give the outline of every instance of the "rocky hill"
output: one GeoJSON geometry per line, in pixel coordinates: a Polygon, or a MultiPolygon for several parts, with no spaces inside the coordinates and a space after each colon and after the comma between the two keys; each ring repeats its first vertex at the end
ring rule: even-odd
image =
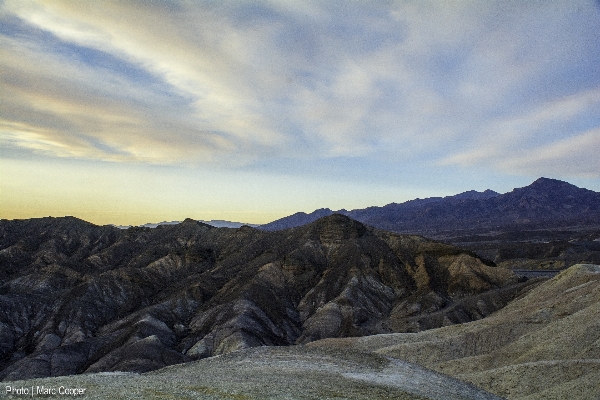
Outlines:
{"type": "Polygon", "coordinates": [[[417,236],[401,235],[371,228],[338,213],[301,227],[275,232],[262,231],[247,226],[237,229],[217,228],[189,219],[180,224],[122,230],[111,226],[97,226],[72,217],[0,221],[0,379],[9,380],[104,371],[149,371],[165,366],[257,346],[301,344],[324,338],[358,336],[392,332],[414,332],[483,318],[534,287],[539,281],[522,281],[509,270],[498,267],[468,251],[417,236]]]}

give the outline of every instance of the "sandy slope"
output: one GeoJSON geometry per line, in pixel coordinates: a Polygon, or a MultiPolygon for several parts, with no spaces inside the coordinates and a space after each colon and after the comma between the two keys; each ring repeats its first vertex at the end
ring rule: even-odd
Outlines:
{"type": "Polygon", "coordinates": [[[373,353],[364,353],[351,350],[309,348],[305,346],[285,347],[257,347],[185,364],[171,366],[145,374],[131,374],[99,373],[31,380],[5,383],[17,388],[43,386],[57,389],[61,386],[86,389],[85,399],[107,398],[118,399],[134,398],[161,399],[189,398],[194,399],[436,399],[497,399],[499,398],[462,381],[425,369],[417,365],[393,359],[373,353]]]}
{"type": "Polygon", "coordinates": [[[325,340],[311,344],[317,347],[344,347],[369,351],[413,362],[473,383],[491,392],[510,399],[598,399],[600,395],[600,266],[579,264],[572,267],[537,287],[505,308],[485,319],[466,324],[447,327],[414,334],[394,334],[357,338],[325,340]]]}

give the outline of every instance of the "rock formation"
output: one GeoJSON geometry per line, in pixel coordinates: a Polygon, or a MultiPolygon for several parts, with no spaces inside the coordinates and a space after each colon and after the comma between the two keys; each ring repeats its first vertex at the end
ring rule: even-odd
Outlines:
{"type": "Polygon", "coordinates": [[[357,336],[394,332],[411,332],[480,319],[505,306],[509,301],[536,286],[536,281],[521,282],[513,273],[464,250],[416,236],[401,235],[372,229],[343,215],[332,215],[302,227],[270,233],[245,226],[238,229],[216,228],[189,219],[180,224],[122,230],[109,226],[100,227],[72,217],[0,221],[0,379],[9,380],[104,371],[148,371],[169,365],[256,346],[302,344],[323,338],[357,336]]]}

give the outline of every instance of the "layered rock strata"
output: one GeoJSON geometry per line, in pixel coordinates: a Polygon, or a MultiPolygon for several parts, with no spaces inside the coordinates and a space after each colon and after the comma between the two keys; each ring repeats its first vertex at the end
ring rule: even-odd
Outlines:
{"type": "Polygon", "coordinates": [[[9,380],[104,371],[143,372],[174,364],[256,346],[303,344],[320,339],[398,332],[411,332],[480,319],[505,306],[508,302],[536,285],[536,281],[524,282],[508,270],[499,268],[467,251],[416,236],[399,235],[370,228],[342,215],[332,215],[303,227],[276,232],[265,232],[246,226],[238,229],[216,228],[191,220],[175,225],[122,230],[108,226],[100,227],[72,217],[0,221],[0,379],[9,380]]]}

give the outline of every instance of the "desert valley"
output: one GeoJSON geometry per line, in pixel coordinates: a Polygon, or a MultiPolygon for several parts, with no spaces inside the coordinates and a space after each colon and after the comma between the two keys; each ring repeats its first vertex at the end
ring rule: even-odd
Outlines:
{"type": "Polygon", "coordinates": [[[600,400],[600,1],[326,0],[94,0],[0,0],[0,398],[171,399],[421,399],[600,400]]]}
{"type": "Polygon", "coordinates": [[[447,198],[433,198],[363,210],[299,214],[260,227],[218,228],[192,219],[173,224],[121,229],[111,226],[98,226],[73,217],[6,220],[0,222],[0,377],[6,384],[6,394],[17,396],[17,388],[84,387],[86,398],[222,398],[430,398],[587,399],[600,397],[600,194],[545,177],[528,186],[503,194],[469,192],[447,198]]]}

